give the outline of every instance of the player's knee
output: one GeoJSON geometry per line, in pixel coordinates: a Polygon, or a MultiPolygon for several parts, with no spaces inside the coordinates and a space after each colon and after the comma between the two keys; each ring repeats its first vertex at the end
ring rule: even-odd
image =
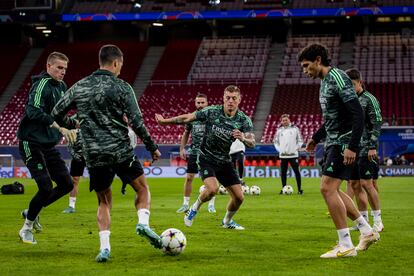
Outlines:
{"type": "Polygon", "coordinates": [[[330,187],[328,186],[330,185],[321,185],[320,190],[321,194],[325,197],[326,197],[334,193],[334,190],[330,187]]]}
{"type": "Polygon", "coordinates": [[[241,195],[236,195],[233,199],[237,205],[241,205],[243,203],[244,199],[244,194],[239,194],[241,195]]]}
{"type": "Polygon", "coordinates": [[[214,196],[218,193],[219,188],[218,187],[216,188],[210,187],[206,189],[208,194],[208,198],[209,196],[210,198],[214,196]]]}
{"type": "Polygon", "coordinates": [[[73,190],[73,185],[72,178],[67,174],[61,174],[56,177],[56,182],[57,184],[64,193],[68,193],[73,190]]]}
{"type": "Polygon", "coordinates": [[[191,184],[194,178],[194,174],[187,174],[186,179],[187,183],[190,184],[191,184]]]}
{"type": "Polygon", "coordinates": [[[37,184],[39,189],[39,193],[42,195],[48,195],[52,192],[53,188],[53,185],[51,180],[50,177],[49,177],[45,175],[45,176],[36,177],[35,180],[37,184]]]}

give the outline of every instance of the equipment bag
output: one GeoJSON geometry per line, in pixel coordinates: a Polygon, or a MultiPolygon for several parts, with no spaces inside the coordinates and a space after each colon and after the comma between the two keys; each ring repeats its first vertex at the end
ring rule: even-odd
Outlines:
{"type": "Polygon", "coordinates": [[[2,186],[1,189],[1,193],[4,194],[24,194],[24,185],[16,181],[12,184],[7,184],[2,186]]]}

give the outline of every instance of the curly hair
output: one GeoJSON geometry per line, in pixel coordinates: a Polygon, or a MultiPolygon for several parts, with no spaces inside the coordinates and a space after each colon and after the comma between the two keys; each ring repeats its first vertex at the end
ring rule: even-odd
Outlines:
{"type": "Polygon", "coordinates": [[[297,56],[298,62],[303,62],[301,61],[306,60],[314,62],[317,58],[319,56],[321,57],[321,61],[322,65],[327,66],[331,65],[330,64],[330,60],[328,57],[328,48],[321,44],[315,43],[316,44],[311,44],[302,49],[297,56]]]}

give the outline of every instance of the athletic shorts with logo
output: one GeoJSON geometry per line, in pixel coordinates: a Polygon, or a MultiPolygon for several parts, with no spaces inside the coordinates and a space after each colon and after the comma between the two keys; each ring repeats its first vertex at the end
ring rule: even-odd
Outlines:
{"type": "Polygon", "coordinates": [[[108,166],[94,167],[88,168],[90,176],[90,191],[94,190],[98,192],[105,190],[110,187],[116,174],[120,178],[123,183],[131,183],[135,179],[144,174],[143,168],[138,160],[134,157],[125,161],[121,163],[108,166]]]}
{"type": "Polygon", "coordinates": [[[187,165],[187,173],[191,173],[195,174],[198,173],[197,159],[197,155],[189,155],[187,165]]]}
{"type": "Polygon", "coordinates": [[[39,181],[37,180],[48,178],[52,179],[54,181],[63,177],[69,177],[69,172],[58,150],[53,145],[47,146],[40,144],[32,142],[26,141],[19,141],[19,152],[30,173],[32,178],[35,179],[38,185],[43,185],[44,181],[39,181]]]}
{"type": "Polygon", "coordinates": [[[350,165],[344,165],[343,160],[344,162],[343,151],[342,146],[338,145],[332,145],[325,149],[324,158],[322,164],[322,174],[328,176],[339,179],[344,180],[349,180],[352,174],[353,170],[354,164],[350,165]]]}
{"type": "Polygon", "coordinates": [[[208,160],[201,155],[198,155],[198,171],[200,176],[203,180],[209,177],[216,177],[219,183],[226,187],[237,184],[241,184],[238,174],[235,169],[231,161],[225,162],[212,162],[208,160]]]}
{"type": "Polygon", "coordinates": [[[370,160],[369,162],[368,157],[363,156],[365,157],[359,157],[353,169],[353,171],[350,179],[353,180],[357,180],[362,179],[366,180],[373,179],[375,168],[375,162],[371,161],[370,160]]]}

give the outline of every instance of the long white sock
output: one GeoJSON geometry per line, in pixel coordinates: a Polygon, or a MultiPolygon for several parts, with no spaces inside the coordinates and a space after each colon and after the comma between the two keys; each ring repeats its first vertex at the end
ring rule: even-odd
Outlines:
{"type": "Polygon", "coordinates": [[[199,196],[196,201],[192,206],[191,209],[194,211],[198,211],[203,203],[200,198],[200,196],[199,196]]]}
{"type": "Polygon", "coordinates": [[[359,211],[360,213],[367,222],[369,223],[369,220],[368,211],[359,211]]]}
{"type": "Polygon", "coordinates": [[[22,228],[21,230],[27,230],[27,229],[31,230],[33,229],[33,225],[34,221],[31,221],[26,218],[22,228]]]}
{"type": "Polygon", "coordinates": [[[138,219],[138,223],[140,224],[149,225],[149,221],[150,211],[147,209],[142,208],[137,211],[138,219]]]}
{"type": "Polygon", "coordinates": [[[357,226],[359,230],[362,235],[367,235],[372,233],[372,228],[362,216],[359,216],[354,222],[357,226]]]}
{"type": "Polygon", "coordinates": [[[76,201],[76,197],[69,197],[69,207],[75,208],[76,201]]]}
{"type": "Polygon", "coordinates": [[[345,229],[341,229],[337,230],[339,240],[339,244],[346,247],[347,248],[352,248],[354,247],[352,242],[349,230],[349,228],[343,228],[345,229]]]}
{"type": "Polygon", "coordinates": [[[100,243],[100,250],[107,249],[110,251],[111,249],[109,239],[110,235],[110,231],[109,230],[99,231],[100,243]]]}
{"type": "Polygon", "coordinates": [[[215,196],[211,198],[208,205],[211,206],[215,207],[214,206],[215,202],[215,196]]]}
{"type": "Polygon", "coordinates": [[[184,195],[183,205],[189,205],[190,199],[190,197],[185,197],[184,195]]]}
{"type": "Polygon", "coordinates": [[[232,218],[237,211],[229,211],[227,210],[225,215],[223,219],[223,223],[225,224],[229,223],[232,219],[232,218]]]}
{"type": "Polygon", "coordinates": [[[381,210],[373,210],[372,213],[373,213],[373,217],[374,223],[377,222],[382,222],[381,215],[381,210]]]}

